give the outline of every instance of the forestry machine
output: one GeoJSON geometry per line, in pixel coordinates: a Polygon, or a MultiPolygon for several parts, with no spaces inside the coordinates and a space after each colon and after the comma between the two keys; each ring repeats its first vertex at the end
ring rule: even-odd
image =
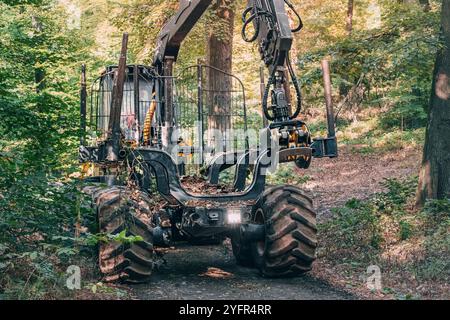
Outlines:
{"type": "Polygon", "coordinates": [[[182,0],[177,11],[159,33],[152,66],[126,65],[128,34],[123,35],[122,49],[118,65],[109,67],[87,88],[85,67],[82,68],[81,95],[81,144],[79,154],[83,169],[83,180],[90,183],[84,190],[91,193],[98,217],[100,246],[99,251],[99,266],[106,281],[142,282],[149,279],[162,247],[171,247],[180,242],[196,245],[222,243],[226,238],[230,239],[234,256],[238,264],[259,269],[262,275],[270,277],[296,275],[309,271],[315,258],[317,242],[316,216],[311,199],[300,189],[291,185],[266,186],[266,177],[275,171],[279,163],[293,162],[298,168],[307,169],[313,157],[337,157],[337,150],[332,109],[328,109],[328,138],[312,139],[307,126],[299,117],[301,109],[300,87],[289,56],[294,34],[302,28],[301,17],[288,0],[250,0],[242,16],[243,24],[242,37],[247,42],[257,42],[262,61],[268,74],[267,81],[261,80],[261,111],[247,108],[243,84],[238,78],[217,68],[201,63],[173,72],[181,44],[213,0],[182,0]],[[291,85],[297,94],[290,96],[291,85]]]}

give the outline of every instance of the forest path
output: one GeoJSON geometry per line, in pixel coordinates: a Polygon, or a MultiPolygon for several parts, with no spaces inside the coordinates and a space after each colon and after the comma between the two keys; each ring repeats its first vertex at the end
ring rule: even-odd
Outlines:
{"type": "MultiPolygon", "coordinates": [[[[227,240],[222,246],[182,246],[168,250],[164,257],[167,262],[156,271],[150,283],[131,287],[134,296],[139,299],[192,299],[196,300],[221,299],[253,299],[257,300],[270,299],[354,299],[358,298],[339,289],[324,281],[314,272],[298,278],[263,279],[256,270],[237,266],[233,257],[230,244],[227,240]]],[[[309,170],[297,173],[301,175],[308,175],[309,179],[302,187],[310,192],[316,204],[320,220],[330,215],[330,208],[342,205],[351,198],[363,199],[383,189],[379,184],[384,178],[405,177],[417,170],[420,158],[420,151],[414,149],[398,151],[387,154],[363,154],[352,152],[347,148],[342,148],[338,159],[316,159],[309,170]]]]}
{"type": "Polygon", "coordinates": [[[263,300],[268,299],[272,300],[317,299],[352,299],[352,296],[341,291],[333,288],[328,284],[310,275],[294,278],[268,279],[262,278],[256,270],[237,266],[230,248],[226,243],[219,246],[183,246],[172,249],[164,256],[167,262],[153,275],[150,283],[131,286],[133,295],[137,298],[142,300],[179,299],[206,300],[263,300]]]}
{"type": "Polygon", "coordinates": [[[309,169],[303,171],[296,169],[299,175],[309,177],[308,181],[300,186],[308,192],[313,199],[315,207],[318,213],[319,221],[330,216],[332,208],[338,207],[343,205],[349,200],[353,198],[364,200],[370,197],[375,193],[384,190],[380,183],[387,178],[405,178],[418,173],[421,159],[421,150],[417,148],[408,148],[382,153],[372,153],[366,154],[353,150],[361,147],[357,146],[349,147],[347,146],[340,146],[339,151],[339,157],[334,159],[314,159],[309,169]]]}

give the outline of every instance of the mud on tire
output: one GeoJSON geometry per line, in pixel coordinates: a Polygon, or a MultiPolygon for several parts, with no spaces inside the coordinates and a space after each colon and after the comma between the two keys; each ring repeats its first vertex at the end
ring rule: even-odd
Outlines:
{"type": "Polygon", "coordinates": [[[253,214],[254,221],[265,225],[266,233],[264,241],[256,242],[251,244],[250,249],[254,263],[264,276],[272,277],[287,276],[296,276],[311,270],[313,261],[315,260],[315,253],[317,245],[317,238],[316,215],[312,204],[312,200],[305,195],[303,191],[293,186],[280,186],[267,189],[254,207],[253,214]]]}
{"type": "Polygon", "coordinates": [[[126,236],[141,236],[144,240],[131,243],[125,243],[113,241],[105,242],[101,242],[99,246],[99,264],[100,270],[104,277],[105,281],[114,281],[118,280],[128,282],[136,283],[149,281],[154,266],[153,257],[153,244],[152,231],[148,224],[150,216],[150,211],[148,205],[148,198],[143,192],[132,191],[119,187],[113,187],[100,190],[93,194],[93,198],[97,212],[99,229],[100,233],[111,234],[117,234],[126,229],[126,236]]]}

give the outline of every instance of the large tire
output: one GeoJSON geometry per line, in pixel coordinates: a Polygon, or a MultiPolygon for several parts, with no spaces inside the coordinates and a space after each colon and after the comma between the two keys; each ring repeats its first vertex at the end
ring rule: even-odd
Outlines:
{"type": "Polygon", "coordinates": [[[251,251],[254,263],[263,275],[269,277],[292,276],[299,275],[311,270],[313,261],[315,260],[315,253],[317,245],[317,238],[316,215],[312,204],[312,200],[305,195],[300,189],[292,186],[280,186],[267,189],[255,205],[253,212],[253,216],[254,222],[264,224],[266,229],[265,240],[251,244],[251,251]]]}
{"type": "Polygon", "coordinates": [[[126,229],[126,236],[141,236],[143,241],[128,243],[113,241],[101,242],[99,246],[99,266],[105,281],[121,281],[135,283],[147,282],[151,276],[154,265],[153,256],[153,243],[152,230],[149,225],[150,213],[148,205],[149,201],[146,195],[140,192],[132,192],[124,188],[117,187],[113,187],[97,191],[93,196],[97,211],[100,233],[105,234],[117,234],[126,229]]]}

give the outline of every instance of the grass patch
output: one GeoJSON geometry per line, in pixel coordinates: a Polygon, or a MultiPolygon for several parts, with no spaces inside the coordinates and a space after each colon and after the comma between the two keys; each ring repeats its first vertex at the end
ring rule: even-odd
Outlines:
{"type": "Polygon", "coordinates": [[[363,125],[355,127],[347,127],[338,139],[340,143],[350,146],[353,152],[364,154],[383,153],[414,147],[415,148],[424,145],[425,128],[421,128],[405,131],[398,129],[388,132],[385,131],[379,127],[369,129],[371,121],[370,120],[368,125],[363,125]],[[366,129],[361,129],[362,126],[366,129]]]}
{"type": "Polygon", "coordinates": [[[300,185],[308,182],[312,178],[307,175],[300,175],[296,174],[296,169],[295,164],[291,163],[287,163],[285,164],[280,164],[276,172],[267,176],[267,183],[270,185],[278,185],[285,184],[296,185],[300,185]]]}

